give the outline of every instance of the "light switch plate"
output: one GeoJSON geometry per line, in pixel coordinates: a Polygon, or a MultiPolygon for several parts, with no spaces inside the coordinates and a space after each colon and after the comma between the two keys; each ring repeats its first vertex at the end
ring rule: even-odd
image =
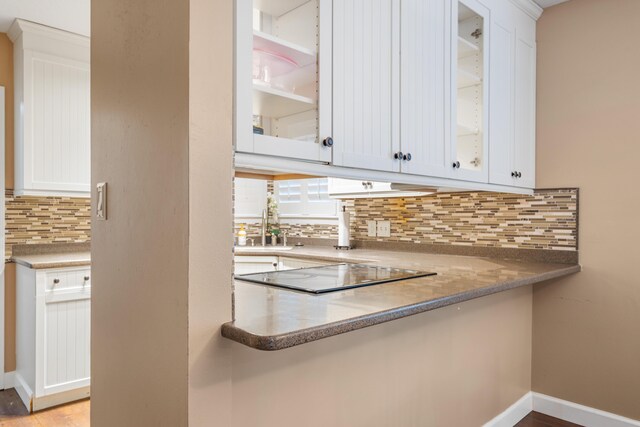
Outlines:
{"type": "Polygon", "coordinates": [[[107,183],[98,183],[96,186],[97,193],[96,210],[96,218],[99,220],[107,220],[107,183]]]}
{"type": "Polygon", "coordinates": [[[377,225],[376,221],[372,220],[368,221],[367,220],[368,233],[368,237],[376,237],[377,233],[377,225]]]}
{"type": "Polygon", "coordinates": [[[391,225],[390,221],[377,221],[377,236],[380,237],[391,237],[391,225]]]}

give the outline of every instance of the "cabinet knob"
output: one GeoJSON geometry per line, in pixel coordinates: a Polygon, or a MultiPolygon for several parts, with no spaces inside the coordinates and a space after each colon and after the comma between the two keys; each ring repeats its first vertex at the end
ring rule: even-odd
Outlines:
{"type": "Polygon", "coordinates": [[[412,156],[411,153],[408,153],[404,155],[403,158],[406,161],[410,161],[412,160],[412,156]]]}
{"type": "Polygon", "coordinates": [[[521,172],[517,172],[517,178],[521,178],[522,177],[522,173],[521,172]]]}
{"type": "Polygon", "coordinates": [[[515,178],[517,177],[517,172],[513,171],[511,174],[512,177],[515,178]]]}
{"type": "Polygon", "coordinates": [[[90,280],[90,276],[84,276],[84,278],[83,278],[85,282],[90,280]]]}
{"type": "Polygon", "coordinates": [[[402,160],[404,158],[404,154],[402,152],[398,152],[394,154],[394,159],[398,160],[402,160]]]}
{"type": "Polygon", "coordinates": [[[453,168],[455,169],[459,169],[460,167],[460,163],[461,162],[457,161],[453,163],[453,168]]]}
{"type": "Polygon", "coordinates": [[[334,141],[333,141],[332,137],[328,137],[324,139],[323,144],[326,147],[332,147],[334,145],[334,141]]]}
{"type": "Polygon", "coordinates": [[[53,283],[54,285],[59,284],[60,280],[56,278],[56,279],[53,280],[53,283]]]}

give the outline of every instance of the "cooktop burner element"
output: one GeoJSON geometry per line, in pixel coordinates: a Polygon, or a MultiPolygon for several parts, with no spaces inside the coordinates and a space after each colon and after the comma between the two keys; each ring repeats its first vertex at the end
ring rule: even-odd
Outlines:
{"type": "Polygon", "coordinates": [[[436,275],[437,273],[387,267],[383,267],[361,264],[339,264],[290,270],[256,273],[234,276],[239,280],[271,286],[317,294],[368,286],[426,276],[436,275]]]}

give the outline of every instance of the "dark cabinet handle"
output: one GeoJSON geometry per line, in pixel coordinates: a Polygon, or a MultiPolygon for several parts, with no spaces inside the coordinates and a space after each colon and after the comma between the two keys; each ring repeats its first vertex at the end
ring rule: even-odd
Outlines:
{"type": "Polygon", "coordinates": [[[326,147],[332,147],[334,145],[334,141],[333,141],[332,137],[328,137],[324,139],[323,144],[326,147]]]}
{"type": "Polygon", "coordinates": [[[522,173],[521,172],[517,172],[517,178],[521,178],[522,177],[522,173]]]}
{"type": "Polygon", "coordinates": [[[394,154],[394,159],[399,160],[403,159],[404,158],[404,154],[402,152],[398,152],[394,154]]]}
{"type": "Polygon", "coordinates": [[[511,175],[513,178],[517,178],[517,172],[513,171],[511,174],[511,175]]]}
{"type": "Polygon", "coordinates": [[[53,284],[56,285],[54,284],[59,284],[60,282],[60,280],[56,278],[56,279],[53,280],[53,284]]]}
{"type": "Polygon", "coordinates": [[[412,156],[411,153],[408,153],[404,155],[403,158],[406,161],[410,161],[412,160],[412,156]]]}
{"type": "Polygon", "coordinates": [[[90,276],[84,276],[84,281],[89,281],[90,280],[90,276]]]}
{"type": "Polygon", "coordinates": [[[455,169],[459,169],[460,167],[460,163],[461,162],[457,161],[453,163],[453,168],[455,169]]]}

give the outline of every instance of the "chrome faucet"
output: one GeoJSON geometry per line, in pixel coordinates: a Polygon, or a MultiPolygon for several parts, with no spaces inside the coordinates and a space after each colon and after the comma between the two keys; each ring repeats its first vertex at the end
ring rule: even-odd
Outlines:
{"type": "Polygon", "coordinates": [[[263,208],[262,214],[261,235],[261,244],[264,248],[266,245],[266,238],[267,218],[267,210],[263,208]]]}

